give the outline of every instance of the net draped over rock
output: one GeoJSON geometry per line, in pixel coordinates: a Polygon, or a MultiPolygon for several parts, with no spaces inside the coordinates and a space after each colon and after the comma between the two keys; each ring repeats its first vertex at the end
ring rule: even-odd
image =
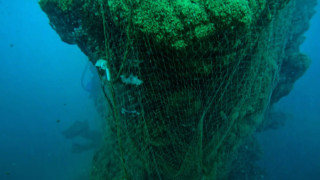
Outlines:
{"type": "Polygon", "coordinates": [[[252,134],[263,119],[264,113],[268,107],[290,92],[294,83],[305,71],[309,65],[309,59],[299,52],[299,45],[303,42],[302,34],[307,29],[309,20],[314,13],[312,9],[317,1],[286,0],[148,0],[40,0],[40,6],[50,19],[50,24],[65,42],[78,45],[94,64],[99,60],[106,60],[108,73],[105,69],[98,68],[106,98],[109,103],[110,116],[106,120],[108,124],[107,139],[104,146],[95,156],[91,179],[225,179],[230,171],[230,165],[242,140],[252,134]]]}

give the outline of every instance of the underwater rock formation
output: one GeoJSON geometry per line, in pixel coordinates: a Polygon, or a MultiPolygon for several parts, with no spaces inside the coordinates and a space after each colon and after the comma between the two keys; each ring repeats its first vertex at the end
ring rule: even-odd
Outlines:
{"type": "Polygon", "coordinates": [[[66,139],[70,139],[70,140],[78,138],[82,138],[86,142],[77,142],[79,143],[73,142],[72,145],[72,152],[75,153],[81,153],[92,149],[96,149],[100,147],[102,140],[102,135],[99,131],[90,129],[88,121],[75,121],[71,126],[62,132],[62,134],[66,139]]]}
{"type": "Polygon", "coordinates": [[[92,170],[92,179],[229,179],[232,168],[231,164],[237,155],[237,151],[244,140],[251,136],[263,119],[266,109],[282,97],[290,92],[294,83],[305,71],[309,65],[309,59],[299,52],[303,32],[307,30],[308,22],[312,15],[316,0],[306,2],[299,0],[175,0],[40,0],[41,9],[49,16],[50,24],[64,42],[78,45],[94,65],[99,60],[106,60],[106,68],[97,67],[111,115],[106,120],[111,131],[105,132],[106,141],[94,158],[94,164],[92,170]],[[143,83],[125,83],[121,77],[133,77],[143,83]]]}

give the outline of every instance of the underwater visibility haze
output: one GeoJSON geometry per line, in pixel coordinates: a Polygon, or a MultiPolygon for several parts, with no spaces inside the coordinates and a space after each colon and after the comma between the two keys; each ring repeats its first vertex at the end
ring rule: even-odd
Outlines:
{"type": "Polygon", "coordinates": [[[320,180],[320,79],[320,23],[319,6],[317,0],[250,0],[227,0],[223,1],[209,0],[55,0],[0,0],[0,123],[0,180],[89,180],[121,179],[140,180],[158,179],[197,180],[283,180],[320,180]]]}

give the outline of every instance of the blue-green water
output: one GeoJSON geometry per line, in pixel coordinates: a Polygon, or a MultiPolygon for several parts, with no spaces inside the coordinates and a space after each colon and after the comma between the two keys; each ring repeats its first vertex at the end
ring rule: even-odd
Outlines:
{"type": "Polygon", "coordinates": [[[320,33],[320,15],[319,13],[320,9],[319,4],[316,8],[317,12],[311,21],[311,28],[305,33],[306,39],[301,47],[301,51],[305,53],[311,58],[312,62],[310,67],[302,78],[298,80],[289,96],[283,98],[275,107],[279,110],[288,114],[290,118],[286,120],[285,125],[277,130],[268,131],[258,135],[260,140],[263,152],[263,159],[261,162],[261,166],[267,167],[267,172],[270,176],[265,179],[276,180],[284,179],[293,180],[320,180],[320,104],[320,33]]]}
{"type": "MultiPolygon", "coordinates": [[[[86,139],[79,137],[67,140],[61,133],[77,121],[87,121],[92,129],[98,129],[100,118],[88,93],[81,85],[81,76],[87,62],[87,58],[76,46],[72,46],[62,42],[54,30],[49,26],[47,17],[41,10],[36,0],[14,0],[10,1],[0,1],[0,76],[0,180],[53,180],[88,179],[94,149],[78,153],[72,153],[72,143],[85,143],[86,139]]],[[[84,83],[89,86],[91,74],[88,70],[85,75],[84,83]]]]}

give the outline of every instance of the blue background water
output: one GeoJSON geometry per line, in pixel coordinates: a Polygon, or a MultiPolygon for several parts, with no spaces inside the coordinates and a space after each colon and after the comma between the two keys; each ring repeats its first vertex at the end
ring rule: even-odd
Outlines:
{"type": "MultiPolygon", "coordinates": [[[[40,10],[36,0],[0,0],[0,136],[0,180],[16,180],[25,179],[36,180],[40,179],[53,180],[73,180],[88,179],[93,154],[93,150],[76,154],[71,152],[71,144],[74,140],[67,140],[60,134],[74,122],[78,120],[88,120],[91,127],[98,129],[100,118],[94,106],[92,99],[88,98],[89,93],[81,87],[81,74],[85,67],[87,59],[76,46],[72,46],[62,42],[59,37],[48,24],[47,16],[40,10]]],[[[297,83],[292,93],[278,104],[277,108],[292,114],[292,118],[288,120],[283,128],[262,133],[258,135],[265,155],[260,164],[267,169],[269,176],[265,179],[320,180],[320,116],[319,112],[320,106],[320,49],[319,45],[320,19],[319,14],[313,17],[311,29],[306,33],[307,38],[302,47],[303,52],[307,53],[313,61],[309,70],[297,83]]]]}
{"type": "Polygon", "coordinates": [[[320,180],[320,33],[320,7],[318,4],[315,11],[319,12],[312,17],[310,29],[305,33],[306,39],[301,47],[301,51],[308,55],[311,58],[312,62],[310,67],[303,77],[297,81],[292,92],[288,96],[283,98],[275,107],[284,112],[290,114],[290,118],[286,121],[285,126],[277,130],[268,131],[258,135],[263,151],[263,158],[261,165],[267,168],[267,171],[269,175],[268,180],[320,180]]]}
{"type": "MultiPolygon", "coordinates": [[[[87,62],[87,57],[76,47],[62,42],[56,32],[49,26],[47,17],[41,10],[36,0],[1,0],[0,5],[0,110],[0,180],[19,180],[23,179],[32,180],[70,180],[78,178],[88,179],[92,159],[93,151],[89,151],[77,154],[71,152],[71,144],[74,140],[68,140],[63,137],[61,132],[69,127],[74,122],[88,120],[92,128],[99,126],[99,116],[94,107],[92,99],[88,98],[89,94],[81,86],[81,75],[87,62]],[[60,119],[60,123],[55,122],[60,119]]],[[[90,77],[90,70],[87,76],[90,77]]]]}

